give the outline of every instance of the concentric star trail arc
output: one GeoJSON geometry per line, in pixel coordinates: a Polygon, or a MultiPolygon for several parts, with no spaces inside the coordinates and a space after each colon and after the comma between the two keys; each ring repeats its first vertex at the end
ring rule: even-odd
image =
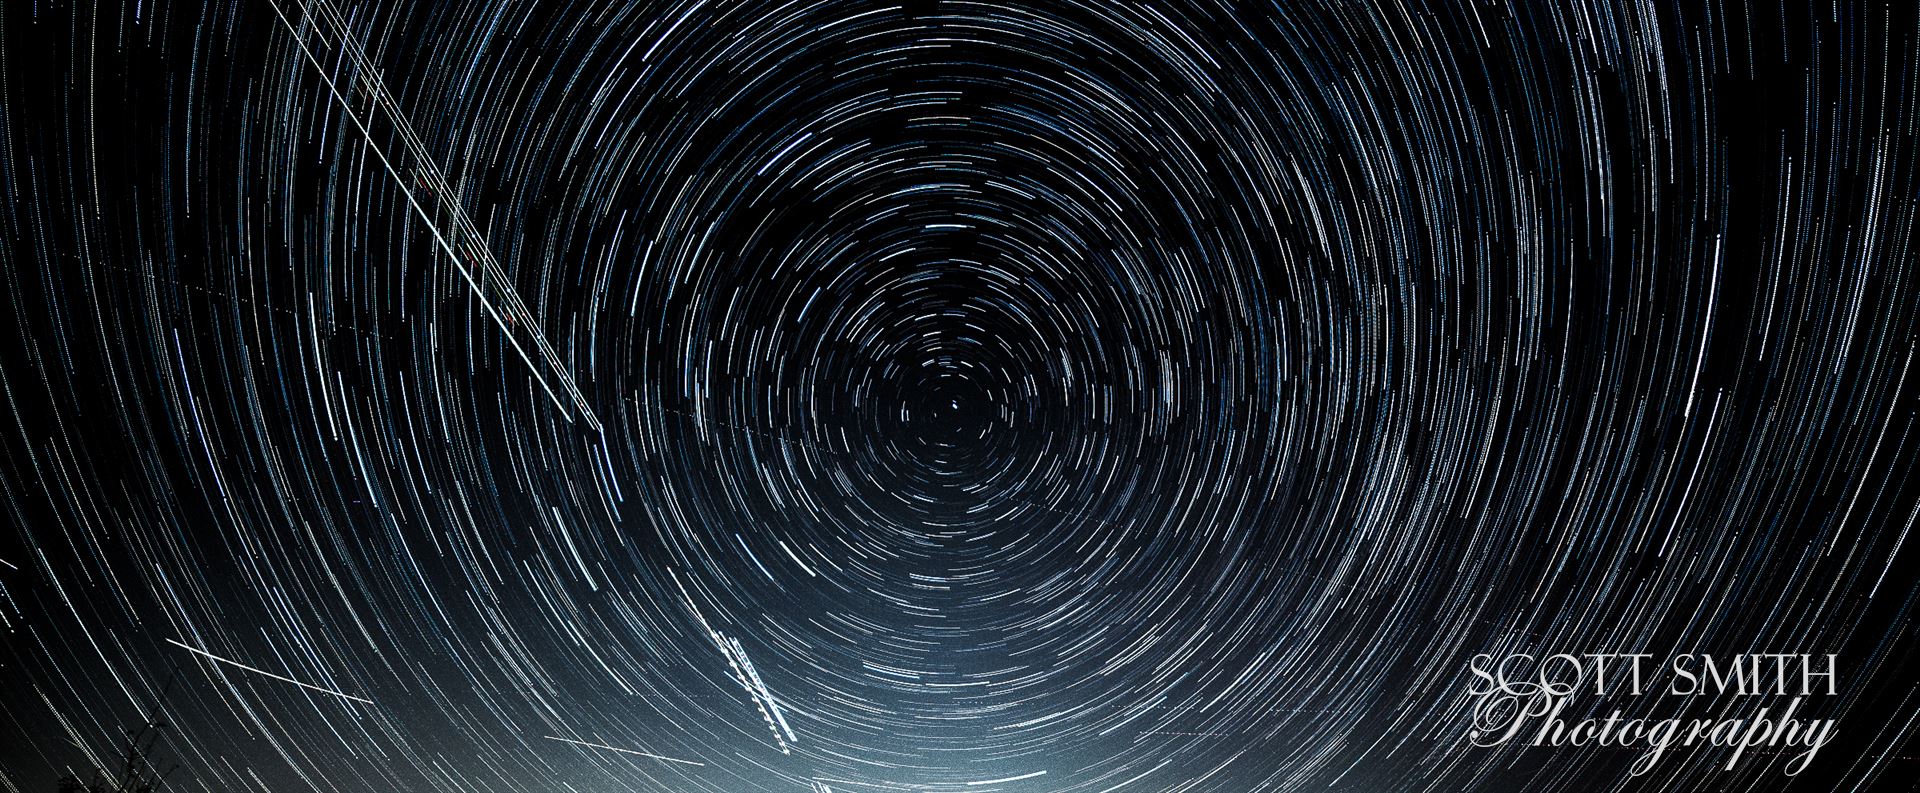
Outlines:
{"type": "MultiPolygon", "coordinates": [[[[1896,789],[1913,777],[1920,440],[1920,27],[1901,3],[1360,1],[642,0],[143,0],[122,4],[7,4],[0,19],[0,442],[0,790],[44,791],[110,762],[145,719],[165,726],[154,753],[181,768],[166,790],[346,793],[1197,793],[1896,789]],[[1478,659],[1590,654],[1836,656],[1838,686],[1801,706],[1838,731],[1797,776],[1781,747],[1676,746],[1645,775],[1622,745],[1475,745],[1478,659]]],[[[1567,719],[1758,721],[1765,697],[1691,694],[1575,703],[1567,719]]]]}

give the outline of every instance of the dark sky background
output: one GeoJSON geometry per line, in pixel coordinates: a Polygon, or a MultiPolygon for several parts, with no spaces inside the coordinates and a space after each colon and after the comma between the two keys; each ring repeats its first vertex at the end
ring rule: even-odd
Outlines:
{"type": "MultiPolygon", "coordinates": [[[[1900,789],[1920,775],[1915,664],[1916,353],[1920,25],[1902,3],[1728,4],[772,2],[6,2],[0,48],[0,791],[38,791],[115,758],[122,731],[157,712],[176,791],[1126,792],[1900,789]],[[1635,749],[1467,747],[1471,657],[1526,652],[1837,653],[1839,693],[1808,698],[1803,716],[1838,719],[1837,736],[1797,778],[1782,772],[1790,754],[1680,748],[1635,778],[1635,749]]],[[[1783,699],[1650,696],[1580,704],[1657,717],[1741,718],[1783,699]]]]}

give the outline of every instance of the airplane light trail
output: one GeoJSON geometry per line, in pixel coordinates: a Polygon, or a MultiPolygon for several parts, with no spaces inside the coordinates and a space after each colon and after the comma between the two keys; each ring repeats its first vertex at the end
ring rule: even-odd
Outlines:
{"type": "Polygon", "coordinates": [[[705,766],[705,763],[681,759],[640,751],[616,747],[607,745],[552,736],[542,736],[550,740],[620,753],[645,757],[666,762],[676,763],[694,766],[705,766]]]}
{"type": "Polygon", "coordinates": [[[304,682],[219,656],[202,649],[194,647],[172,639],[165,639],[169,643],[215,661],[305,688],[345,699],[370,705],[375,704],[372,700],[304,682]]]}

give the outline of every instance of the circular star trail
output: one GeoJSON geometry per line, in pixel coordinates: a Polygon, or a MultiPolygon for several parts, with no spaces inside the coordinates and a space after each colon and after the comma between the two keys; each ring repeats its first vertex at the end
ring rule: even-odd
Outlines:
{"type": "Polygon", "coordinates": [[[160,712],[183,790],[981,791],[1853,789],[1912,775],[1915,435],[1920,26],[1884,3],[1790,9],[1632,4],[903,2],[394,3],[248,1],[8,8],[3,20],[5,360],[3,597],[9,790],[111,762],[123,726],[160,712]],[[1517,652],[1838,653],[1840,738],[1799,778],[1713,750],[1681,750],[1644,778],[1619,748],[1468,748],[1468,658],[1517,652]]]}

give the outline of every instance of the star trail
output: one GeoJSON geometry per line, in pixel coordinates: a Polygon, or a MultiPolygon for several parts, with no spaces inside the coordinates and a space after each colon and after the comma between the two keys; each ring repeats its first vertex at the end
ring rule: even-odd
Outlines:
{"type": "MultiPolygon", "coordinates": [[[[153,721],[173,791],[655,793],[1892,790],[1920,776],[1916,549],[1920,318],[1920,17],[1902,3],[1391,2],[579,0],[140,0],[123,4],[11,2],[0,8],[0,401],[0,791],[39,791],[117,764],[129,730],[153,721]],[[1799,706],[1835,736],[1798,770],[1789,749],[1676,744],[1647,769],[1621,744],[1474,746],[1476,659],[1559,654],[1837,657],[1832,685],[1799,706]]],[[[1575,703],[1568,719],[1751,719],[1780,701],[1700,691],[1575,703]]]]}

